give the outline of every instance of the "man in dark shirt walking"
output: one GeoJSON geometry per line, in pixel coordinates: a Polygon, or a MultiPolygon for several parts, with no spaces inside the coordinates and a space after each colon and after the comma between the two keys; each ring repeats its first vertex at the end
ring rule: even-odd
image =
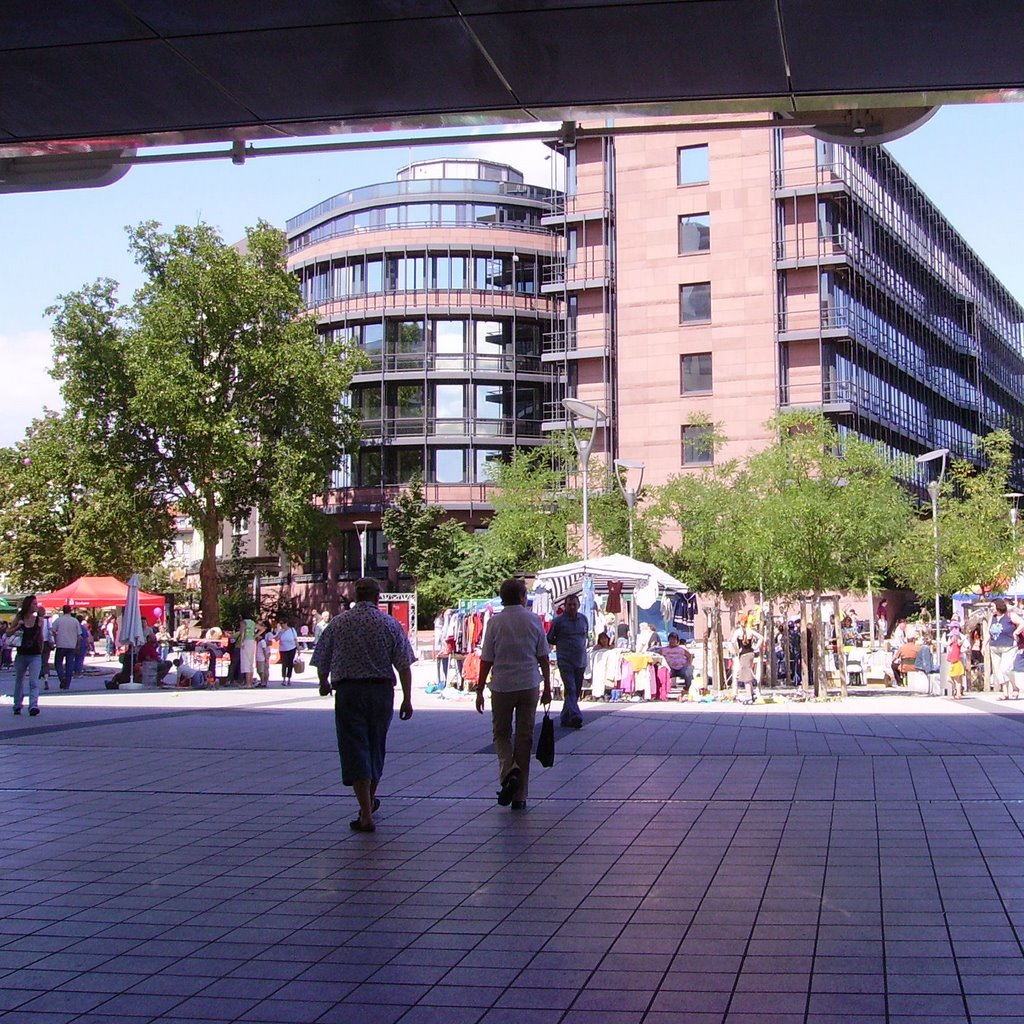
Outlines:
{"type": "Polygon", "coordinates": [[[403,693],[399,714],[400,721],[409,720],[413,714],[411,699],[411,665],[417,658],[398,620],[378,610],[379,584],[374,579],[364,578],[355,583],[356,601],[352,608],[331,620],[322,633],[310,661],[318,670],[321,696],[335,695],[335,721],[343,784],[353,788],[359,804],[359,816],[350,822],[351,829],[360,832],[375,832],[374,811],[380,806],[376,794],[385,761],[387,731],[393,716],[395,671],[403,693]]]}
{"type": "Polygon", "coordinates": [[[563,705],[560,718],[561,725],[581,729],[583,721],[578,701],[583,685],[587,661],[589,626],[587,618],[579,613],[579,598],[574,594],[569,594],[564,601],[564,611],[554,619],[547,637],[549,645],[555,649],[557,665],[563,682],[563,705]]]}

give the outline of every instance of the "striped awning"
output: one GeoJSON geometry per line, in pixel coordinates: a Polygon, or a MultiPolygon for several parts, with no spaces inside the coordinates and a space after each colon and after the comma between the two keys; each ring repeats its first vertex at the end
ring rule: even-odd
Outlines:
{"type": "Polygon", "coordinates": [[[688,592],[689,588],[685,584],[651,563],[643,562],[620,554],[616,554],[567,564],[543,570],[536,574],[536,581],[545,585],[556,604],[572,593],[580,594],[585,577],[593,580],[596,593],[607,593],[609,582],[622,581],[624,594],[631,594],[636,590],[649,585],[652,579],[659,590],[671,592],[688,592]]]}

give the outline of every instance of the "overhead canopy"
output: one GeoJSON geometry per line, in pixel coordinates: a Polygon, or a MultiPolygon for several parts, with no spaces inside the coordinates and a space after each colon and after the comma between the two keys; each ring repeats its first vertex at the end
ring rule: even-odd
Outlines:
{"type": "MultiPolygon", "coordinates": [[[[111,576],[83,576],[63,588],[48,594],[38,595],[38,601],[50,611],[66,604],[74,608],[92,608],[123,607],[127,602],[128,588],[126,584],[111,576]]],[[[163,596],[139,591],[139,602],[141,613],[151,623],[162,620],[165,612],[165,600],[163,596]]]]}
{"type": "Polygon", "coordinates": [[[537,581],[545,584],[551,592],[552,600],[557,603],[572,593],[581,593],[585,577],[593,580],[596,593],[607,593],[609,582],[619,581],[623,583],[623,592],[629,594],[647,585],[652,578],[660,589],[675,592],[686,592],[690,589],[683,583],[651,563],[643,562],[621,554],[615,554],[544,569],[536,574],[537,581]]]}

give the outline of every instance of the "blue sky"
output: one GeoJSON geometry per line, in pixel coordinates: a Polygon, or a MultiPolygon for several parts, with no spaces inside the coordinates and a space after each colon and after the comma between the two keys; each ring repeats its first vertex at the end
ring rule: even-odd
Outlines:
{"type": "MultiPolygon", "coordinates": [[[[238,167],[225,160],[134,167],[120,182],[106,188],[0,196],[0,218],[5,244],[0,251],[0,357],[10,376],[0,411],[0,446],[14,443],[43,408],[59,406],[58,388],[48,376],[51,343],[44,309],[59,296],[101,276],[119,280],[126,301],[140,278],[126,250],[125,226],[151,219],[168,226],[203,220],[218,227],[226,240],[235,240],[260,217],[283,227],[285,219],[329,196],[352,187],[392,179],[397,168],[410,160],[442,155],[454,150],[433,146],[424,150],[400,149],[252,159],[238,167]]],[[[1024,103],[945,107],[920,129],[888,148],[1016,297],[1024,303],[1024,199],[1020,187],[1020,169],[1024,162],[1024,103]]],[[[541,144],[517,141],[473,146],[471,153],[519,166],[533,183],[551,185],[551,165],[541,144]]]]}

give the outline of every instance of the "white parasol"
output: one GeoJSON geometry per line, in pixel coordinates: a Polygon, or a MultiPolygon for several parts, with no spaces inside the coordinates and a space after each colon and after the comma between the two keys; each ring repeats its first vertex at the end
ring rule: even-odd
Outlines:
{"type": "Polygon", "coordinates": [[[129,646],[129,656],[128,673],[129,683],[134,682],[134,671],[135,651],[145,642],[145,633],[143,629],[139,599],[140,583],[138,574],[133,574],[127,582],[127,591],[126,600],[117,636],[117,644],[129,646]]]}

